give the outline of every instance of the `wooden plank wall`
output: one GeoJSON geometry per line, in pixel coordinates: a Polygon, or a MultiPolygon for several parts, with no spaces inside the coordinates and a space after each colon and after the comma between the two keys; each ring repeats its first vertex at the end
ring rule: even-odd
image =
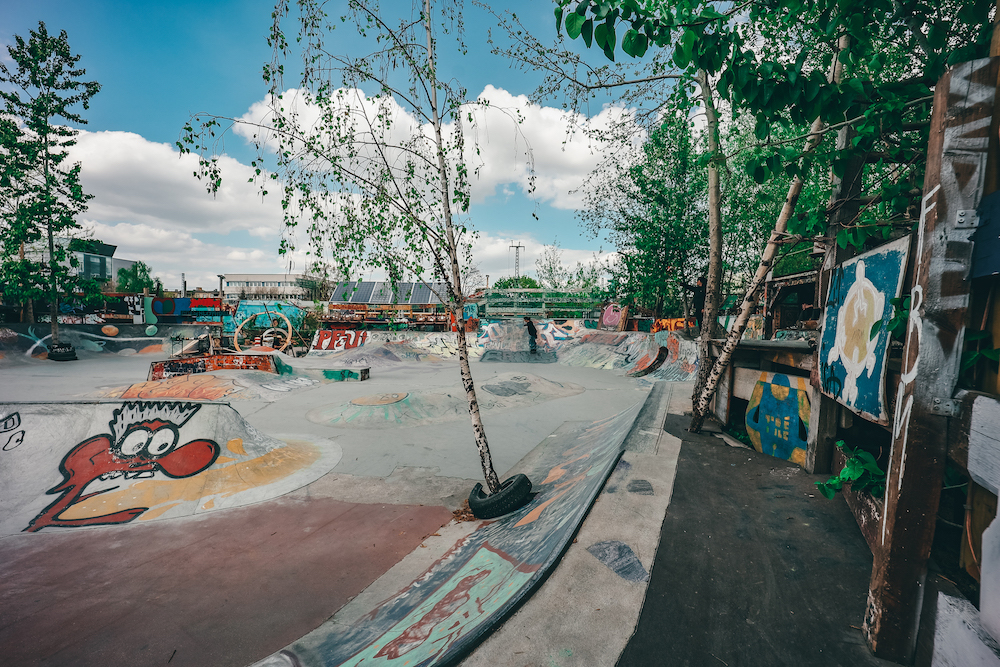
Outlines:
{"type": "Polygon", "coordinates": [[[912,661],[928,560],[935,526],[947,448],[947,409],[958,379],[969,301],[969,275],[976,210],[982,196],[1000,57],[962,63],[945,74],[936,86],[917,246],[910,315],[903,358],[901,378],[897,388],[892,432],[893,438],[879,538],[874,553],[874,564],[864,627],[866,638],[877,656],[904,663],[912,661]]]}

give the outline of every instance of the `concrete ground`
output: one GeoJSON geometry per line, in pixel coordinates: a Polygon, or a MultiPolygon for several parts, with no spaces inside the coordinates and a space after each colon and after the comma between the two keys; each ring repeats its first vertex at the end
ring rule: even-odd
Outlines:
{"type": "MultiPolygon", "coordinates": [[[[378,368],[366,382],[295,382],[259,372],[219,371],[210,375],[238,390],[223,396],[255,430],[281,440],[337,450],[333,469],[298,489],[270,498],[265,487],[241,491],[250,498],[241,505],[183,517],[88,527],[46,527],[38,533],[14,532],[0,538],[0,656],[16,665],[246,665],[262,658],[310,631],[376,582],[398,591],[399,576],[383,576],[409,553],[432,553],[435,540],[479,523],[448,524],[481,472],[454,360],[378,368]],[[346,405],[351,423],[329,423],[330,413],[342,416],[346,405]]],[[[601,370],[547,364],[473,363],[496,470],[502,475],[564,425],[605,419],[645,400],[651,385],[601,370]]],[[[0,405],[12,412],[19,402],[108,400],[145,381],[152,356],[82,355],[79,362],[28,361],[0,368],[0,405]]],[[[54,465],[25,471],[17,490],[34,485],[41,504],[53,499],[45,493],[60,481],[60,471],[54,465]]],[[[39,445],[28,437],[23,445],[0,455],[9,466],[39,445]]],[[[46,441],[58,457],[78,443],[53,437],[46,441]]],[[[144,386],[138,398],[168,399],[144,386]]],[[[211,376],[190,376],[205,387],[211,376]]]]}
{"type": "MultiPolygon", "coordinates": [[[[481,475],[467,417],[455,413],[453,400],[460,399],[457,364],[447,360],[374,369],[370,381],[261,388],[273,380],[225,370],[214,374],[240,388],[225,397],[252,427],[283,440],[307,440],[342,450],[336,466],[313,482],[277,498],[189,517],[0,537],[0,663],[23,665],[246,665],[273,653],[329,618],[349,624],[415,579],[480,522],[451,522],[451,515],[481,475]]],[[[481,398],[491,404],[483,413],[498,473],[515,472],[546,439],[578,424],[603,419],[645,400],[621,459],[558,566],[536,592],[463,661],[462,665],[557,666],[883,664],[869,657],[859,634],[871,557],[844,504],[809,493],[815,479],[791,464],[682,431],[692,385],[625,378],[606,371],[560,364],[472,363],[481,398]]],[[[30,362],[0,369],[0,402],[84,399],[143,381],[151,358],[103,356],[74,363],[30,362]]],[[[42,471],[37,482],[41,494],[59,479],[55,471],[42,471]]]]}

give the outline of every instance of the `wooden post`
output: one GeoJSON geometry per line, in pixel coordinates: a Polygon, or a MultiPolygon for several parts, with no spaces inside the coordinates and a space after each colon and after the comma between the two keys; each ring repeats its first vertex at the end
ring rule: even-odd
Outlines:
{"type": "Polygon", "coordinates": [[[947,450],[947,420],[956,404],[952,399],[959,373],[968,308],[972,243],[983,186],[1000,57],[961,63],[943,76],[936,86],[929,142],[908,327],[892,427],[892,443],[881,527],[876,546],[864,630],[869,646],[878,657],[906,663],[912,660],[923,598],[927,562],[933,537],[947,450]]]}

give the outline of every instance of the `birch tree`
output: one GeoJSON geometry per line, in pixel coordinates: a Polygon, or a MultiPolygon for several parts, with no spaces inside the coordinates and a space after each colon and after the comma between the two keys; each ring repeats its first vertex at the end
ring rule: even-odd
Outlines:
{"type": "Polygon", "coordinates": [[[455,319],[460,372],[485,481],[491,494],[500,489],[479,407],[468,355],[463,308],[468,290],[463,281],[462,259],[468,257],[474,234],[469,222],[470,177],[478,167],[466,157],[477,152],[465,144],[466,132],[474,129],[477,108],[489,107],[487,100],[467,100],[464,87],[439,75],[439,38],[454,38],[456,51],[463,54],[461,6],[449,2],[433,8],[430,0],[415,4],[411,14],[393,19],[376,0],[350,0],[343,16],[326,16],[323,2],[300,0],[293,9],[289,0],[278,0],[269,37],[274,56],[263,72],[268,91],[262,117],[231,118],[198,113],[185,128],[178,145],[182,152],[199,155],[199,175],[212,193],[221,185],[220,140],[230,130],[250,139],[259,150],[254,165],[263,196],[278,189],[284,214],[284,232],[279,251],[286,254],[298,250],[297,235],[307,237],[303,249],[311,260],[327,262],[346,275],[356,275],[359,267],[382,270],[393,283],[408,279],[445,285],[437,294],[455,319]],[[354,29],[371,44],[371,52],[336,56],[327,48],[336,27],[354,29]],[[301,53],[302,74],[296,88],[285,88],[286,62],[297,48],[301,53]],[[285,25],[296,16],[299,30],[295,39],[286,36],[285,25]]]}

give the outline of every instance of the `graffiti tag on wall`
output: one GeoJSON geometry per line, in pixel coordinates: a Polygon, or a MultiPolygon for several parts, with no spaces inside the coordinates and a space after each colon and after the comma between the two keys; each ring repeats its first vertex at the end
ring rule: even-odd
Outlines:
{"type": "Polygon", "coordinates": [[[316,332],[312,348],[313,350],[336,351],[342,351],[359,347],[364,345],[367,340],[368,335],[368,331],[342,330],[321,330],[316,332]]]}

